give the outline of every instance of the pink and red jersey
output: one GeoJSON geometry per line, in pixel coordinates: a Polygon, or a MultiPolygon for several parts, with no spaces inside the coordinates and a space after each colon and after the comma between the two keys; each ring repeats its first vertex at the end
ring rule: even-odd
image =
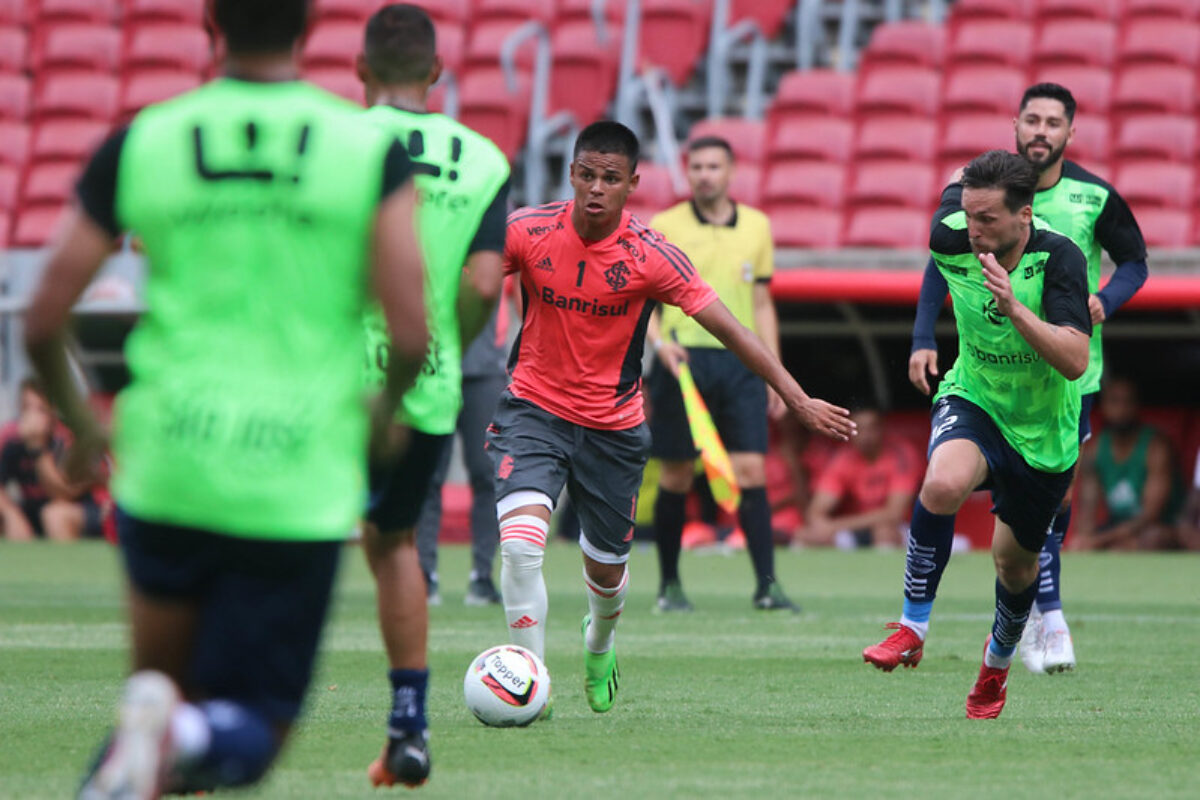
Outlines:
{"type": "Polygon", "coordinates": [[[524,319],[510,359],[511,393],[561,418],[591,428],[619,430],[633,427],[644,421],[641,387],[642,358],[646,328],[656,301],[679,306],[690,317],[717,299],[716,292],[698,276],[686,255],[625,211],[617,229],[602,241],[590,242],[581,238],[571,222],[573,200],[516,210],[508,219],[504,270],[520,274],[524,319]]]}
{"type": "Polygon", "coordinates": [[[840,502],[835,513],[839,515],[854,515],[883,507],[891,494],[915,494],[921,480],[924,465],[916,449],[906,440],[885,436],[881,452],[874,461],[868,460],[852,445],[842,445],[816,480],[814,491],[833,495],[839,498],[840,502]]]}

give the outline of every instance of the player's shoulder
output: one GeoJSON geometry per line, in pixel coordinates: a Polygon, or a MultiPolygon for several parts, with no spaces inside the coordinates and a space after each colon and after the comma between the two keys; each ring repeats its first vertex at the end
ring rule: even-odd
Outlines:
{"type": "Polygon", "coordinates": [[[738,202],[737,207],[737,218],[739,226],[743,225],[752,232],[770,229],[770,222],[768,216],[762,211],[755,207],[738,202]]]}
{"type": "Polygon", "coordinates": [[[566,227],[566,218],[569,201],[559,201],[539,205],[522,207],[514,210],[507,217],[509,236],[515,233],[531,238],[538,238],[547,236],[566,227]]]}
{"type": "Polygon", "coordinates": [[[1076,162],[1064,158],[1063,163],[1062,178],[1077,183],[1090,185],[1112,193],[1116,192],[1115,187],[1103,178],[1085,168],[1076,162]]]}
{"type": "MultiPolygon", "coordinates": [[[[624,231],[620,239],[627,237],[641,241],[649,253],[669,259],[678,258],[687,259],[680,249],[670,242],[666,234],[655,225],[648,225],[630,213],[624,221],[624,231]]],[[[654,217],[655,222],[659,220],[661,214],[654,217]]]]}
{"type": "Polygon", "coordinates": [[[462,153],[474,163],[487,163],[495,167],[500,168],[506,173],[510,170],[508,159],[500,148],[487,136],[448,116],[439,113],[432,115],[450,132],[462,140],[462,153]]]}
{"type": "Polygon", "coordinates": [[[1049,227],[1042,227],[1034,226],[1030,245],[1026,247],[1026,252],[1046,252],[1053,256],[1072,258],[1076,256],[1083,260],[1083,252],[1071,238],[1049,227]]]}

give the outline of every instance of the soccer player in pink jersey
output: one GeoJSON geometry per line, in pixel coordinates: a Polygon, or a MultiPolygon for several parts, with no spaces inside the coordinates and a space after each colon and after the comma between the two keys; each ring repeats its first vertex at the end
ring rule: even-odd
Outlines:
{"type": "Polygon", "coordinates": [[[856,430],[846,410],[807,395],[759,338],[734,317],[681,251],[624,210],[628,195],[637,188],[638,139],[627,127],[608,120],[586,127],[575,142],[570,174],[575,199],[516,211],[509,218],[505,255],[505,271],[519,274],[525,316],[510,358],[511,383],[501,398],[486,439],[494,466],[502,561],[502,592],[511,639],[543,657],[547,596],[541,570],[551,511],[564,483],[579,513],[589,613],[583,620],[587,700],[594,712],[606,712],[614,703],[619,681],[613,636],[628,588],[627,561],[632,539],[637,495],[650,444],[642,405],[641,372],[646,329],[656,302],[678,305],[772,386],[807,427],[844,441],[856,430]]]}

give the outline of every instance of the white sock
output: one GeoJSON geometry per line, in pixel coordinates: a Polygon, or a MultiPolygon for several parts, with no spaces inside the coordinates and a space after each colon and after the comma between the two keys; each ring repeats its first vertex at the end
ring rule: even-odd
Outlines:
{"type": "Polygon", "coordinates": [[[175,708],[170,721],[172,745],[178,760],[188,762],[200,760],[207,752],[212,738],[208,721],[202,710],[192,704],[180,702],[175,708]]]}
{"type": "Polygon", "coordinates": [[[992,652],[990,644],[985,650],[984,661],[985,665],[990,668],[1006,669],[1009,668],[1013,660],[1013,655],[1005,656],[1000,656],[992,652]]]}
{"type": "Polygon", "coordinates": [[[513,643],[531,650],[540,658],[544,659],[545,622],[548,608],[548,601],[542,570],[548,523],[538,517],[530,515],[519,515],[500,521],[501,587],[510,638],[513,643]]]}
{"type": "Polygon", "coordinates": [[[585,582],[588,588],[588,600],[591,619],[586,635],[586,646],[589,651],[596,654],[604,653],[612,649],[617,620],[622,611],[628,588],[629,571],[626,567],[618,587],[601,587],[594,582],[584,573],[585,582]]]}
{"type": "Polygon", "coordinates": [[[902,615],[900,619],[900,624],[914,631],[923,642],[926,637],[929,625],[929,621],[918,622],[910,619],[902,615]]]}
{"type": "Polygon", "coordinates": [[[1068,628],[1061,608],[1055,610],[1044,612],[1042,616],[1043,624],[1043,629],[1045,633],[1068,633],[1068,628]]]}

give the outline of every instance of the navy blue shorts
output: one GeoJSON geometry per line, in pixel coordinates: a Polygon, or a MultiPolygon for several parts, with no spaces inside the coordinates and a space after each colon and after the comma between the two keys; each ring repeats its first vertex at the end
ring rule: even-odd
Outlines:
{"type": "Polygon", "coordinates": [[[429,434],[413,430],[407,448],[391,464],[383,466],[371,465],[368,470],[369,498],[365,517],[383,533],[393,533],[415,529],[444,449],[451,446],[454,434],[442,435],[429,434]]]}
{"type": "Polygon", "coordinates": [[[931,434],[927,457],[941,444],[956,439],[967,439],[979,447],[988,465],[988,476],[978,488],[990,490],[993,502],[992,512],[1013,530],[1016,539],[1023,548],[1032,552],[1040,552],[1049,528],[1072,482],[1074,466],[1060,473],[1043,472],[1035,469],[1010,445],[989,415],[980,407],[958,396],[946,396],[934,405],[931,421],[931,434]]]}
{"type": "Polygon", "coordinates": [[[140,520],[117,510],[120,547],[131,583],[142,595],[164,602],[196,605],[197,619],[184,691],[190,699],[219,698],[235,700],[257,711],[275,723],[289,723],[298,716],[311,678],[316,654],[343,545],[342,541],[287,541],[239,538],[212,532],[140,520]]]}
{"type": "Polygon", "coordinates": [[[1099,392],[1095,392],[1086,394],[1081,397],[1081,411],[1079,423],[1079,441],[1081,445],[1091,437],[1092,432],[1090,420],[1091,412],[1095,402],[1099,395],[1099,392]]]}
{"type": "MultiPolygon", "coordinates": [[[[747,368],[731,351],[715,348],[687,348],[688,359],[696,385],[709,411],[726,450],[731,453],[747,452],[765,453],[767,448],[767,395],[765,381],[747,368]]],[[[651,456],[670,461],[694,460],[698,456],[688,423],[678,381],[656,358],[647,381],[651,405],[650,414],[651,456]]]]}

